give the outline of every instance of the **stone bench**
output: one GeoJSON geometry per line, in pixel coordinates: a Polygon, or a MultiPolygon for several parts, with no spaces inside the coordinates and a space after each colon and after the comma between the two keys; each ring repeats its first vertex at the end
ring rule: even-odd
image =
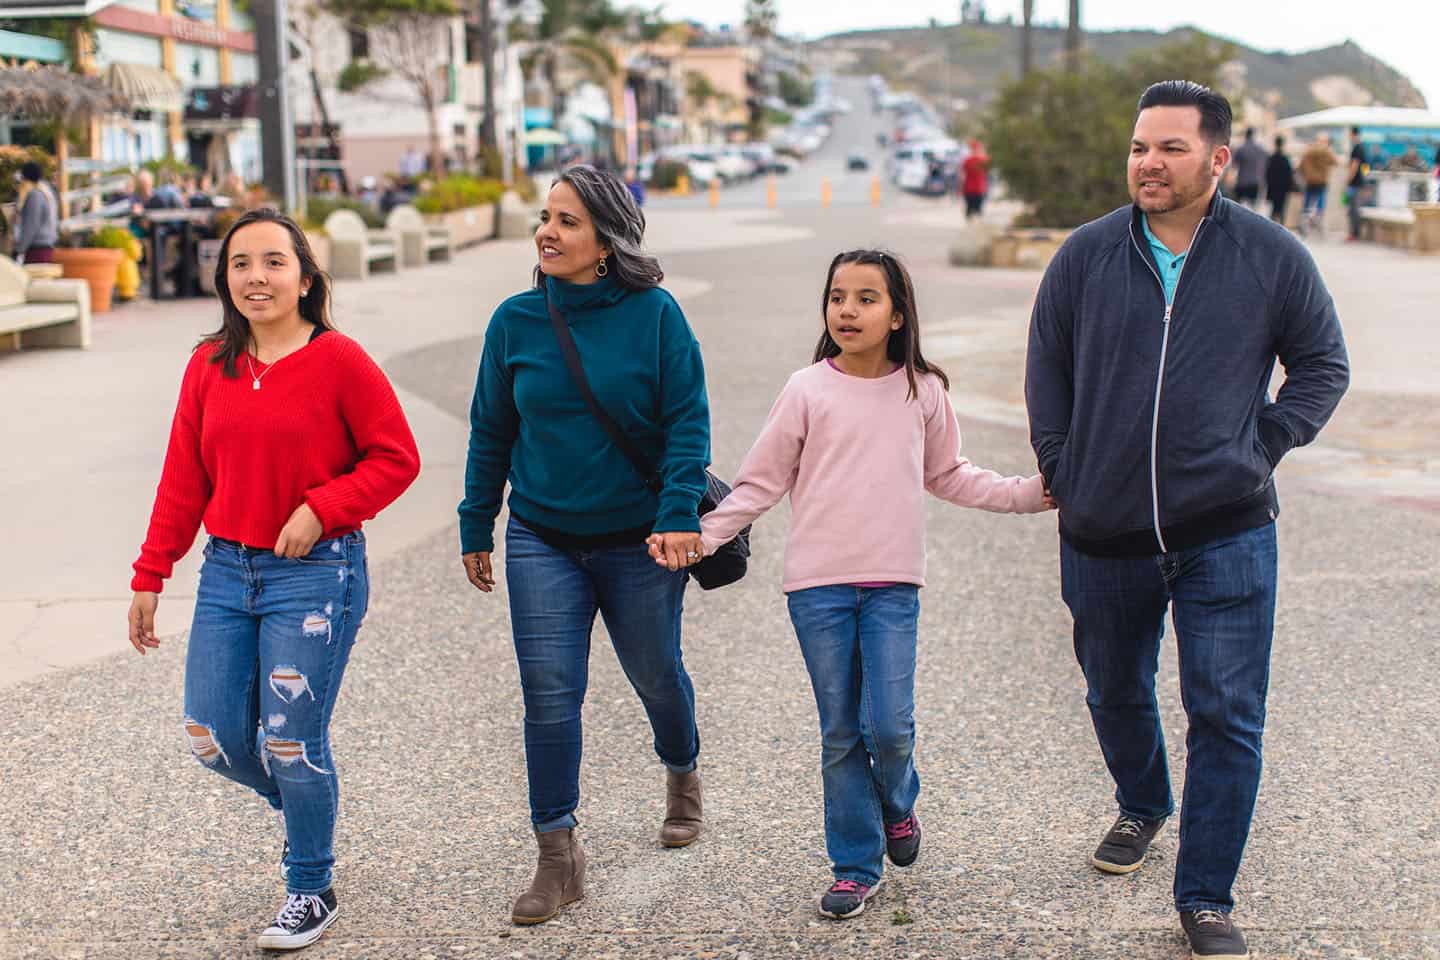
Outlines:
{"type": "Polygon", "coordinates": [[[324,229],[330,241],[331,275],[337,279],[367,279],[374,265],[386,266],[398,272],[403,266],[400,245],[391,231],[368,229],[362,218],[354,210],[340,209],[331,213],[325,220],[324,229]]]}
{"type": "Polygon", "coordinates": [[[1416,222],[1415,214],[1409,208],[1391,208],[1367,207],[1360,210],[1361,229],[1360,238],[1373,241],[1383,245],[1412,250],[1415,246],[1416,222]]]}
{"type": "Polygon", "coordinates": [[[406,267],[426,265],[431,259],[449,260],[452,256],[453,242],[452,233],[448,228],[428,225],[415,208],[409,205],[400,205],[393,209],[387,219],[387,229],[399,239],[402,260],[406,267]]]}
{"type": "Polygon", "coordinates": [[[18,350],[23,347],[64,347],[89,348],[91,341],[90,287],[84,280],[34,279],[26,270],[9,258],[0,255],[0,350],[18,350]]]}

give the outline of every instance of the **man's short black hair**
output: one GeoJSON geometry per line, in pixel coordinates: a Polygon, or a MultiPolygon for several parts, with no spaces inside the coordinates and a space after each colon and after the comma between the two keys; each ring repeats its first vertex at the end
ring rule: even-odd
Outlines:
{"type": "Polygon", "coordinates": [[[1253,140],[1256,134],[1256,128],[1252,126],[1246,128],[1244,136],[1247,141],[1253,140]]]}
{"type": "Polygon", "coordinates": [[[1139,100],[1137,113],[1152,107],[1167,106],[1193,106],[1200,112],[1200,129],[1203,136],[1213,145],[1229,145],[1232,133],[1232,108],[1224,96],[1205,86],[1186,80],[1169,80],[1155,83],[1148,87],[1139,100]]]}
{"type": "Polygon", "coordinates": [[[43,175],[42,169],[38,163],[34,161],[27,161],[22,164],[20,172],[23,179],[33,183],[37,183],[42,179],[43,175]]]}
{"type": "Polygon", "coordinates": [[[1277,135],[1274,141],[1277,152],[1281,151],[1283,148],[1285,143],[1285,139],[1282,135],[1277,135]]]}
{"type": "Polygon", "coordinates": [[[1357,138],[1361,136],[1361,130],[1359,126],[1352,126],[1351,130],[1351,134],[1357,138]]]}

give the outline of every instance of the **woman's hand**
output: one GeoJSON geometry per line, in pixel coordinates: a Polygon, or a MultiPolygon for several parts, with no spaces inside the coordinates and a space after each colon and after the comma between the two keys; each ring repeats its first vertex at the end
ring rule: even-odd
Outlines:
{"type": "Polygon", "coordinates": [[[703,556],[703,549],[699,532],[657,532],[648,537],[646,542],[651,555],[659,565],[675,571],[698,563],[703,556]]]}
{"type": "Polygon", "coordinates": [[[147,648],[158,648],[160,644],[155,632],[154,618],[158,603],[158,593],[138,590],[134,594],[128,616],[128,635],[131,643],[139,654],[145,655],[147,648]]]}
{"type": "Polygon", "coordinates": [[[323,534],[324,530],[318,517],[307,503],[302,503],[290,516],[280,533],[273,550],[274,554],[278,557],[293,559],[304,557],[310,552],[323,534]]]}
{"type": "Polygon", "coordinates": [[[493,592],[495,581],[492,570],[491,552],[474,552],[461,555],[467,577],[472,585],[482,592],[487,593],[493,592]]]}

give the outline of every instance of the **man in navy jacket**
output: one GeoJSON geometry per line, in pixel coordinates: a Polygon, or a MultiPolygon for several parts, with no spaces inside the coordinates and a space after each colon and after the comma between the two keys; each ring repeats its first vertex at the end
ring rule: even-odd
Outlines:
{"type": "Polygon", "coordinates": [[[1116,791],[1119,815],[1090,861],[1108,874],[1138,870],[1151,840],[1175,810],[1154,686],[1165,612],[1174,609],[1182,701],[1189,717],[1187,768],[1174,889],[1175,903],[1195,957],[1247,957],[1245,938],[1231,920],[1232,890],[1248,834],[1258,787],[1276,593],[1275,466],[1290,449],[1314,440],[1348,386],[1348,359],[1335,306],[1306,248],[1282,227],[1219,195],[1218,180],[1230,158],[1231,109],[1224,97],[1191,82],[1169,81],[1152,85],[1140,99],[1127,170],[1133,204],[1081,227],[1067,240],[1046,272],[1033,310],[1025,388],[1033,446],[1047,487],[1059,506],[1063,595],[1074,619],[1074,649],[1087,681],[1087,703],[1116,791]],[[1286,377],[1273,403],[1267,390],[1277,357],[1286,377]]]}

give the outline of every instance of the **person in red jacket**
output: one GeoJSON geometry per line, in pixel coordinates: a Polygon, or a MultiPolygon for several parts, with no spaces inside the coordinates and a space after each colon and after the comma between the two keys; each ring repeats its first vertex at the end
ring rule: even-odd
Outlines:
{"type": "Polygon", "coordinates": [[[202,523],[208,531],[186,661],[184,726],[193,755],[206,767],[254,790],[277,812],[286,838],[280,861],[288,895],[274,922],[258,937],[261,948],[294,949],[315,942],[336,916],[337,900],[331,887],[338,786],[327,730],[349,653],[367,608],[369,585],[362,524],[401,495],[420,471],[416,445],[398,399],[383,372],[356,342],[336,331],[328,316],[329,286],[299,226],[274,210],[258,209],[242,215],[222,241],[215,283],[223,309],[222,326],[194,349],[185,371],[145,543],[134,565],[128,639],[140,654],[160,646],[154,620],[159,594],[175,563],[188,552],[202,523]]]}
{"type": "Polygon", "coordinates": [[[991,160],[982,143],[977,139],[972,139],[969,144],[970,152],[963,162],[962,192],[966,202],[966,220],[981,215],[984,201],[988,192],[988,171],[991,160]]]}

